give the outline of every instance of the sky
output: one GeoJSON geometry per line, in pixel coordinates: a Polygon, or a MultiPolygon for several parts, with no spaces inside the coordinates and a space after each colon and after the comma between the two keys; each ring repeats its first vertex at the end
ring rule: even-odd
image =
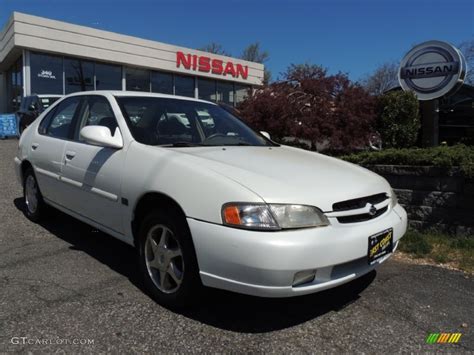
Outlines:
{"type": "Polygon", "coordinates": [[[360,80],[384,62],[399,61],[413,45],[430,39],[444,40],[456,45],[464,41],[474,39],[474,0],[401,0],[397,1],[379,0],[286,0],[223,0],[219,1],[199,0],[127,0],[0,0],[0,27],[4,25],[14,10],[30,14],[191,48],[200,48],[211,42],[219,43],[234,56],[238,56],[247,45],[258,41],[271,56],[265,64],[275,80],[291,64],[308,63],[322,65],[331,73],[344,72],[353,80],[360,80]]]}

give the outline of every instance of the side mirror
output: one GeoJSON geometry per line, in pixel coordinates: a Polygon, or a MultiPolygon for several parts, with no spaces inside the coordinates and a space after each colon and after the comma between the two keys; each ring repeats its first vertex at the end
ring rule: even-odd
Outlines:
{"type": "Polygon", "coordinates": [[[261,134],[268,139],[271,140],[271,137],[269,133],[265,131],[260,131],[261,134]]]}
{"type": "Polygon", "coordinates": [[[32,104],[28,106],[28,111],[36,111],[36,108],[34,104],[32,104]]]}
{"type": "Polygon", "coordinates": [[[113,136],[112,136],[109,127],[92,125],[81,128],[80,135],[87,143],[93,144],[99,146],[112,148],[119,149],[123,148],[123,141],[122,137],[118,128],[117,127],[113,136]]]}

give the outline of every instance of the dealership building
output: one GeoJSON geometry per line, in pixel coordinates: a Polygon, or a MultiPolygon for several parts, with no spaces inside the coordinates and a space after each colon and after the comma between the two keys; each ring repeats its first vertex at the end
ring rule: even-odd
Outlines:
{"type": "Polygon", "coordinates": [[[264,68],[262,64],[167,44],[20,13],[14,12],[0,33],[0,112],[13,112],[17,109],[22,96],[37,94],[68,94],[74,92],[88,90],[121,90],[153,92],[192,97],[234,105],[240,102],[254,88],[262,85],[264,68]]]}

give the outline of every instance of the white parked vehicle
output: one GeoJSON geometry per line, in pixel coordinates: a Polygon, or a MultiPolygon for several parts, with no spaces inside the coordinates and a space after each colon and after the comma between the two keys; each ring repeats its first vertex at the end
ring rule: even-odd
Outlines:
{"type": "Polygon", "coordinates": [[[27,216],[34,221],[39,221],[46,205],[50,205],[138,248],[141,269],[146,285],[157,300],[166,305],[183,305],[194,298],[202,285],[265,297],[288,297],[316,292],[348,282],[374,269],[392,254],[406,230],[407,216],[386,180],[361,167],[323,155],[276,144],[265,135],[254,132],[234,116],[213,103],[182,97],[143,93],[97,91],[72,94],[58,101],[29,126],[21,137],[15,162],[18,177],[24,189],[27,216]]]}

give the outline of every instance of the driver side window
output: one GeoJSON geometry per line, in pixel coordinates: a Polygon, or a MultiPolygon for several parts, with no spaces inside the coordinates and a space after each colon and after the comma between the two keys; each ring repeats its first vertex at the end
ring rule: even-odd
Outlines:
{"type": "Polygon", "coordinates": [[[87,96],[80,116],[78,128],[75,130],[74,139],[80,141],[84,141],[80,135],[80,130],[87,126],[103,126],[109,128],[111,134],[113,137],[118,126],[115,116],[107,98],[100,96],[87,96]]]}

